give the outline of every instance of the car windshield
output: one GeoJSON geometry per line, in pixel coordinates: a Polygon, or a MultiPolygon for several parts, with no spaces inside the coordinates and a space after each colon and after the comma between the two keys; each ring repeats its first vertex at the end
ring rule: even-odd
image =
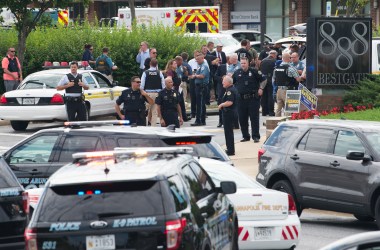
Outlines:
{"type": "Polygon", "coordinates": [[[378,153],[380,153],[380,133],[378,132],[366,132],[364,133],[367,139],[374,150],[378,153]]]}
{"type": "Polygon", "coordinates": [[[220,43],[224,46],[238,46],[241,44],[238,41],[231,37],[227,36],[222,36],[224,37],[204,37],[207,41],[211,41],[214,42],[215,45],[220,43]]]}
{"type": "Polygon", "coordinates": [[[30,76],[29,76],[23,81],[22,85],[20,85],[19,89],[41,89],[46,88],[55,89],[58,83],[64,75],[43,74],[35,74],[30,76]]]}
{"type": "Polygon", "coordinates": [[[160,186],[159,182],[147,180],[139,181],[95,183],[85,184],[54,186],[47,189],[46,194],[42,201],[39,220],[41,222],[96,220],[112,217],[127,216],[135,216],[133,217],[152,215],[161,215],[164,213],[160,186]]]}
{"type": "Polygon", "coordinates": [[[258,183],[249,177],[233,169],[233,167],[227,166],[225,167],[221,166],[217,168],[219,169],[215,169],[212,167],[208,167],[203,164],[204,169],[205,169],[212,179],[216,186],[220,186],[220,182],[223,181],[233,181],[237,184],[237,188],[253,188],[262,189],[263,187],[258,183]]]}

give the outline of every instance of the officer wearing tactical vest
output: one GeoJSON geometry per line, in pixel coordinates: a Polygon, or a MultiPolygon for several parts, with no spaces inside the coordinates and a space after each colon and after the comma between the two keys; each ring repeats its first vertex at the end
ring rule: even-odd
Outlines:
{"type": "Polygon", "coordinates": [[[84,77],[82,79],[82,75],[77,72],[78,68],[78,62],[71,62],[70,67],[71,73],[65,75],[57,85],[57,90],[65,90],[65,98],[64,96],[65,101],[66,109],[68,116],[68,121],[84,121],[88,120],[87,110],[84,102],[84,98],[83,89],[85,90],[90,89],[84,77]]]}
{"type": "Polygon", "coordinates": [[[269,56],[262,60],[260,67],[262,74],[267,79],[267,83],[263,91],[263,94],[261,100],[262,112],[262,116],[267,116],[265,115],[273,116],[275,115],[274,110],[273,88],[272,81],[273,72],[274,70],[276,61],[277,53],[274,49],[273,50],[269,51],[269,56]]]}
{"type": "Polygon", "coordinates": [[[276,95],[277,103],[276,116],[281,116],[281,111],[283,107],[284,109],[286,97],[286,90],[294,90],[298,89],[298,83],[302,80],[300,76],[297,71],[297,69],[290,65],[290,53],[283,53],[282,56],[283,61],[280,65],[275,68],[273,77],[273,81],[277,84],[278,88],[276,95]]]}
{"type": "Polygon", "coordinates": [[[263,92],[263,90],[266,84],[266,81],[261,74],[259,74],[257,70],[249,67],[249,63],[247,58],[241,58],[240,62],[242,67],[233,73],[233,81],[238,92],[238,113],[240,126],[242,133],[243,138],[241,142],[250,141],[250,135],[248,131],[248,120],[250,117],[252,137],[255,143],[260,142],[259,124],[259,120],[260,98],[263,92]]]}
{"type": "Polygon", "coordinates": [[[3,77],[5,89],[5,92],[11,91],[16,89],[21,81],[22,81],[22,72],[20,63],[18,59],[15,55],[16,50],[14,49],[16,48],[9,48],[7,52],[7,56],[3,58],[2,63],[3,73],[4,71],[3,77]]]}
{"type": "Polygon", "coordinates": [[[180,99],[179,98],[179,94],[173,87],[173,80],[170,76],[165,79],[165,87],[159,94],[155,101],[158,106],[157,108],[158,114],[160,118],[160,123],[162,127],[165,127],[174,124],[178,128],[183,124],[183,120],[181,112],[181,108],[179,104],[180,99]]]}
{"type": "Polygon", "coordinates": [[[135,124],[139,126],[146,126],[145,107],[145,103],[148,102],[151,106],[153,103],[153,101],[144,90],[140,89],[140,85],[141,81],[138,76],[131,77],[131,88],[124,90],[116,101],[115,109],[119,117],[123,120],[129,120],[131,124],[135,124]],[[124,116],[121,112],[120,105],[123,104],[124,116]]]}
{"type": "Polygon", "coordinates": [[[146,91],[149,96],[153,101],[153,104],[149,105],[148,108],[148,113],[152,115],[151,116],[150,121],[148,118],[148,122],[152,125],[150,126],[156,126],[158,115],[157,110],[157,106],[155,103],[155,99],[157,98],[158,94],[161,90],[165,88],[165,82],[163,74],[157,69],[158,62],[157,59],[153,58],[150,61],[150,68],[143,73],[141,79],[141,84],[140,88],[146,91]]]}
{"type": "Polygon", "coordinates": [[[226,75],[223,79],[222,84],[225,91],[221,99],[221,103],[217,107],[222,111],[223,119],[223,124],[226,143],[227,150],[226,151],[227,155],[235,155],[234,139],[234,135],[233,131],[234,127],[235,112],[237,99],[237,95],[238,95],[237,91],[233,85],[233,80],[230,76],[226,75]]]}

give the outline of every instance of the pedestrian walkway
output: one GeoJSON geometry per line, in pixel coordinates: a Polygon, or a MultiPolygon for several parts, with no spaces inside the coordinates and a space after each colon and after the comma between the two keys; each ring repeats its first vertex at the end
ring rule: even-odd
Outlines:
{"type": "Polygon", "coordinates": [[[247,142],[239,142],[235,143],[235,155],[230,157],[234,164],[233,165],[246,174],[254,178],[255,178],[258,172],[258,151],[261,147],[264,142],[265,142],[266,138],[265,136],[262,136],[259,143],[255,143],[251,140],[247,142]]]}

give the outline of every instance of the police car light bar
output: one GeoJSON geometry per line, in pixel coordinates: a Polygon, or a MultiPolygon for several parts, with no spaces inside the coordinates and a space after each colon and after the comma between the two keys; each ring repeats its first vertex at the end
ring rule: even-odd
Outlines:
{"type": "Polygon", "coordinates": [[[122,157],[122,156],[139,157],[144,157],[149,155],[158,154],[189,154],[193,153],[193,148],[189,147],[146,147],[144,148],[115,148],[114,151],[102,151],[92,152],[76,153],[72,155],[74,159],[97,158],[122,157]]]}
{"type": "Polygon", "coordinates": [[[112,125],[130,125],[130,121],[128,120],[110,120],[108,121],[80,121],[68,122],[64,122],[64,127],[77,126],[84,127],[89,126],[93,126],[112,125]]]}

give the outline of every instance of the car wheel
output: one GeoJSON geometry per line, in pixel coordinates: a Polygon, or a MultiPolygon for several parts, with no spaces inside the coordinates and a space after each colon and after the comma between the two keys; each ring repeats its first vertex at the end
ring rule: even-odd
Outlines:
{"type": "MultiPolygon", "coordinates": [[[[238,242],[238,224],[236,223],[234,223],[235,226],[233,232],[232,242],[231,249],[233,250],[237,250],[239,249],[238,242]]],[[[237,217],[235,220],[237,221],[237,217]]]]}
{"type": "Polygon", "coordinates": [[[376,219],[371,216],[367,216],[363,215],[354,214],[354,217],[358,220],[364,222],[371,222],[375,220],[376,219]]]}
{"type": "Polygon", "coordinates": [[[376,223],[379,229],[380,229],[380,197],[378,197],[375,205],[375,217],[376,223]]]}
{"type": "Polygon", "coordinates": [[[295,203],[296,203],[297,211],[298,216],[301,216],[302,212],[302,208],[301,207],[297,201],[294,191],[289,181],[285,180],[281,180],[276,182],[275,182],[271,188],[272,189],[276,190],[290,194],[293,198],[295,203]]]}
{"type": "Polygon", "coordinates": [[[28,126],[29,122],[30,121],[10,121],[10,123],[12,127],[15,131],[25,131],[28,126]]]}

